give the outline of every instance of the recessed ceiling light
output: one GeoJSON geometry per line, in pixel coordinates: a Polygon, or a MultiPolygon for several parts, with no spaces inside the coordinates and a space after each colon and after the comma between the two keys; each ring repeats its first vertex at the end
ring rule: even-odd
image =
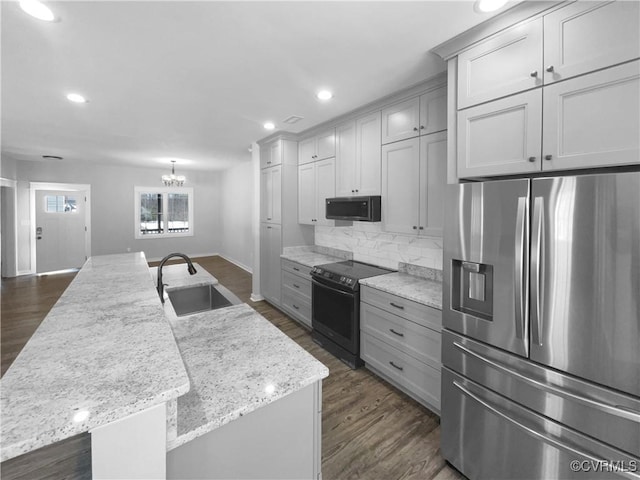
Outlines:
{"type": "Polygon", "coordinates": [[[47,6],[40,2],[36,0],[21,0],[19,4],[23,11],[32,16],[38,19],[45,21],[54,21],[55,17],[51,10],[47,6]]]}
{"type": "Polygon", "coordinates": [[[263,127],[268,130],[273,130],[275,128],[275,124],[271,122],[267,122],[263,125],[263,127]]]}
{"type": "Polygon", "coordinates": [[[331,99],[333,96],[332,92],[331,92],[328,90],[322,90],[317,93],[317,98],[321,100],[326,100],[324,101],[331,99]]]}
{"type": "Polygon", "coordinates": [[[505,5],[508,0],[477,0],[475,6],[477,11],[485,13],[494,11],[499,9],[505,5]]]}
{"type": "Polygon", "coordinates": [[[70,93],[65,97],[70,101],[76,103],[87,103],[87,100],[82,95],[74,93],[70,93]]]}

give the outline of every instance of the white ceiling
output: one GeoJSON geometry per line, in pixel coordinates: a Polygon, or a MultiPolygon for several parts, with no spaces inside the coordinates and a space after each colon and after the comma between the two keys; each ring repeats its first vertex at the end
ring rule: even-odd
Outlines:
{"type": "Polygon", "coordinates": [[[249,157],[249,144],[269,134],[261,125],[271,119],[279,129],[298,132],[425,79],[445,69],[445,64],[428,50],[491,16],[474,12],[473,1],[464,1],[366,2],[76,1],[46,2],[60,20],[50,24],[25,15],[16,2],[1,2],[2,155],[21,160],[42,160],[42,155],[59,155],[72,162],[93,162],[156,167],[175,157],[182,169],[217,170],[249,157]],[[313,96],[321,86],[334,90],[335,98],[323,104],[313,96]],[[90,100],[86,105],[71,104],[64,96],[71,91],[81,93],[90,100]],[[290,127],[281,122],[292,114],[305,119],[290,127]]]}

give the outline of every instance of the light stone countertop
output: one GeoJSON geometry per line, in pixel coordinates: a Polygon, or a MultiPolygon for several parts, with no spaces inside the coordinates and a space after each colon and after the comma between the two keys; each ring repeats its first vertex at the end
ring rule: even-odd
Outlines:
{"type": "Polygon", "coordinates": [[[177,438],[169,439],[168,451],[270,403],[328,376],[330,370],[248,305],[242,304],[225,308],[178,318],[170,320],[192,384],[190,392],[177,399],[177,438]]]}
{"type": "MultiPolygon", "coordinates": [[[[197,263],[193,262],[196,272],[194,275],[188,275],[187,264],[180,259],[181,263],[168,265],[163,266],[163,283],[166,285],[165,290],[169,290],[186,286],[193,286],[211,284],[217,285],[219,281],[197,263]]],[[[157,267],[149,267],[149,272],[155,286],[157,283],[157,267]]]]}
{"type": "Polygon", "coordinates": [[[312,252],[302,252],[304,253],[286,254],[282,254],[281,258],[293,261],[301,264],[311,268],[317,265],[339,262],[345,260],[342,258],[336,257],[320,253],[312,252]]]}
{"type": "Polygon", "coordinates": [[[405,273],[397,272],[387,274],[368,278],[360,280],[361,285],[365,285],[441,310],[442,308],[442,284],[440,281],[427,279],[405,273]]]}
{"type": "Polygon", "coordinates": [[[163,311],[143,253],[133,253],[93,257],[88,260],[47,316],[0,381],[0,404],[2,416],[2,429],[0,439],[0,461],[6,460],[38,448],[109,423],[161,403],[170,402],[190,390],[189,379],[169,323],[163,311]]]}

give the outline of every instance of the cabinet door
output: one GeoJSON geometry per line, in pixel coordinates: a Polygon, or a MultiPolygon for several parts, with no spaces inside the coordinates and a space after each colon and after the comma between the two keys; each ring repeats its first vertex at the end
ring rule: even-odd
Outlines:
{"type": "Polygon", "coordinates": [[[544,59],[545,65],[544,80],[546,84],[620,63],[640,57],[640,3],[636,1],[618,1],[614,2],[576,2],[544,16],[544,59]],[[547,71],[551,66],[553,71],[547,71]]]}
{"type": "Polygon", "coordinates": [[[282,164],[282,144],[281,140],[276,140],[270,144],[269,148],[270,152],[270,156],[268,166],[274,166],[282,164]]]}
{"type": "Polygon", "coordinates": [[[543,129],[543,170],[552,170],[595,167],[614,165],[640,164],[640,60],[550,85],[544,89],[544,109],[545,115],[543,129]]]}
{"type": "Polygon", "coordinates": [[[281,249],[281,225],[261,223],[261,244],[260,248],[261,254],[261,290],[264,297],[271,302],[278,306],[280,305],[281,289],[281,278],[280,259],[281,249]]]}
{"type": "Polygon", "coordinates": [[[260,199],[260,222],[271,222],[273,214],[272,199],[272,178],[270,169],[262,169],[261,172],[260,199]]]}
{"type": "Polygon", "coordinates": [[[543,19],[540,18],[498,34],[460,54],[458,58],[458,110],[538,86],[542,84],[543,53],[542,40],[543,19]]]}
{"type": "Polygon", "coordinates": [[[510,174],[540,171],[541,165],[542,99],[542,88],[523,93],[457,112],[457,148],[458,152],[457,169],[459,178],[510,174]]]}
{"type": "Polygon", "coordinates": [[[271,151],[270,144],[260,145],[260,168],[265,168],[269,166],[270,166],[271,160],[271,151]]]}
{"type": "Polygon", "coordinates": [[[357,195],[380,195],[381,189],[381,111],[356,119],[356,160],[355,164],[356,192],[357,195]]]}
{"type": "Polygon", "coordinates": [[[315,180],[315,163],[309,163],[298,166],[298,223],[313,225],[315,217],[316,207],[315,180]]]}
{"type": "Polygon", "coordinates": [[[447,182],[447,131],[420,137],[420,219],[419,234],[434,236],[442,236],[443,218],[444,199],[447,182]]]}
{"type": "Polygon", "coordinates": [[[335,151],[336,157],[335,161],[336,171],[336,196],[349,196],[356,195],[356,125],[354,121],[351,121],[336,127],[335,134],[336,142],[336,147],[335,151]]]}
{"type": "Polygon", "coordinates": [[[335,196],[335,183],[336,179],[335,170],[335,159],[332,158],[321,161],[315,163],[316,171],[315,175],[316,179],[316,217],[315,225],[332,226],[335,224],[333,220],[326,220],[326,198],[330,198],[335,196]]]}
{"type": "Polygon", "coordinates": [[[272,187],[271,192],[272,213],[270,222],[281,224],[282,198],[282,169],[281,165],[276,167],[271,167],[271,183],[272,187]]]}
{"type": "Polygon", "coordinates": [[[424,135],[442,131],[447,129],[447,87],[442,87],[420,96],[420,134],[424,135]]]}
{"type": "Polygon", "coordinates": [[[335,129],[330,129],[316,137],[316,156],[315,160],[320,160],[336,156],[335,155],[335,129]]]}
{"type": "Polygon", "coordinates": [[[314,137],[303,140],[301,140],[298,145],[298,153],[299,151],[298,159],[298,163],[301,164],[307,163],[315,161],[315,137],[314,137]]]}
{"type": "Polygon", "coordinates": [[[398,103],[382,110],[382,144],[393,142],[417,136],[419,131],[419,115],[420,107],[419,98],[418,97],[398,103]]]}
{"type": "Polygon", "coordinates": [[[419,205],[419,182],[420,138],[414,138],[382,146],[382,214],[383,230],[400,233],[417,233],[419,221],[418,215],[419,205]]]}

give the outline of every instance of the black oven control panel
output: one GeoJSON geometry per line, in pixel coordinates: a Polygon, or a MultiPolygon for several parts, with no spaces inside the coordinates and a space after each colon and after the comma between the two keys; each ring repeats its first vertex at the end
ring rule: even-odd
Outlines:
{"type": "Polygon", "coordinates": [[[330,282],[352,288],[357,284],[357,280],[349,277],[340,275],[338,274],[319,267],[314,267],[311,272],[312,277],[317,278],[321,278],[330,282]]]}

